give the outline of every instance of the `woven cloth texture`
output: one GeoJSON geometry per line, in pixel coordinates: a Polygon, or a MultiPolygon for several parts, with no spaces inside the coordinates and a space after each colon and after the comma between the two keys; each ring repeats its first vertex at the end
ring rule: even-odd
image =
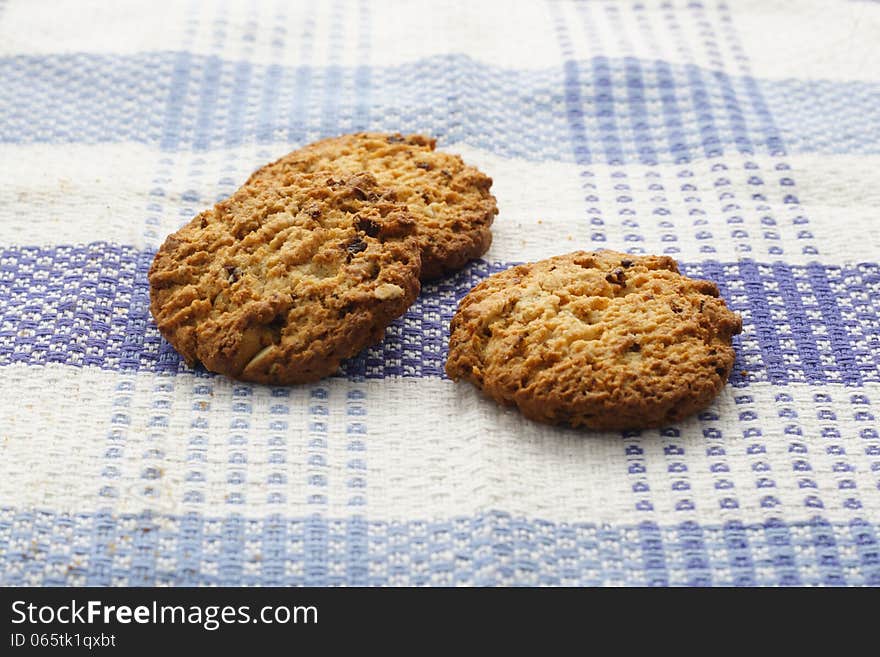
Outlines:
{"type": "Polygon", "coordinates": [[[0,584],[25,585],[880,585],[880,79],[880,4],[873,2],[705,1],[535,2],[252,2],[39,2],[3,0],[0,11],[0,584]],[[147,269],[163,237],[239,186],[260,165],[315,139],[360,130],[422,132],[491,175],[500,210],[490,252],[460,272],[429,284],[382,343],[345,362],[339,374],[309,386],[251,386],[186,366],[159,334],[148,312],[147,269]],[[444,376],[449,325],[458,301],[481,279],[512,264],[594,247],[672,255],[690,275],[711,278],[743,320],[734,375],[717,400],[700,415],[661,430],[599,433],[538,425],[444,376]]]}

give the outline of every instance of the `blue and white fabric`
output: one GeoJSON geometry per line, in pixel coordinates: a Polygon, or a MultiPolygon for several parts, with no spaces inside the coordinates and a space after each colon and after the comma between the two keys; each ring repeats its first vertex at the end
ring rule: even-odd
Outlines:
{"type": "Polygon", "coordinates": [[[576,2],[221,1],[43,2],[4,0],[0,13],[0,584],[27,585],[880,585],[880,12],[878,2],[755,0],[576,2]],[[238,187],[254,168],[314,139],[359,130],[425,132],[493,177],[499,208],[491,251],[463,271],[429,285],[381,343],[346,363],[338,375],[310,386],[251,386],[187,367],[159,335],[149,314],[146,272],[163,237],[238,187]],[[713,279],[745,323],[730,384],[706,412],[663,430],[599,433],[540,426],[444,376],[449,322],[458,301],[478,280],[511,264],[593,247],[672,255],[689,274],[713,279]]]}

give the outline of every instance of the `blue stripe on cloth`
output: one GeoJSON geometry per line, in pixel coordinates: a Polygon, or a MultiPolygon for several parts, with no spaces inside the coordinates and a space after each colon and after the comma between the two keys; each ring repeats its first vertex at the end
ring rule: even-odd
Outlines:
{"type": "Polygon", "coordinates": [[[503,155],[539,160],[628,163],[682,162],[729,153],[778,154],[786,152],[880,153],[880,84],[863,82],[768,81],[660,61],[597,57],[584,61],[567,60],[561,68],[521,71],[490,66],[461,55],[436,56],[395,67],[267,66],[181,52],[153,52],[122,56],[84,54],[5,57],[0,60],[0,105],[6,117],[0,126],[0,141],[11,143],[82,143],[133,141],[157,144],[168,150],[221,148],[245,143],[304,142],[326,135],[363,129],[425,131],[447,142],[464,142],[503,155]],[[461,80],[468,80],[468,94],[460,93],[461,80]],[[305,94],[321,102],[306,102],[305,94]]]}
{"type": "Polygon", "coordinates": [[[757,523],[698,524],[621,526],[555,522],[517,517],[498,511],[443,520],[391,522],[358,519],[290,518],[275,515],[255,520],[237,515],[210,519],[194,513],[176,516],[144,514],[74,513],[0,508],[0,585],[268,585],[618,585],[880,585],[880,545],[877,524],[861,520],[833,524],[819,516],[799,523],[772,519],[757,523]]]}
{"type": "MultiPolygon", "coordinates": [[[[77,367],[92,366],[115,371],[183,372],[188,370],[174,350],[161,338],[150,317],[147,273],[154,253],[102,242],[85,246],[17,247],[0,248],[0,365],[58,363],[77,367]]],[[[880,295],[880,267],[876,264],[849,266],[766,264],[745,260],[738,263],[683,263],[685,274],[715,280],[729,305],[744,316],[744,334],[736,338],[737,360],[731,383],[742,386],[751,381],[825,383],[833,382],[854,385],[880,381],[880,317],[873,301],[880,295]]],[[[384,341],[343,364],[341,375],[349,378],[442,377],[448,341],[448,325],[460,299],[480,280],[515,263],[488,263],[479,260],[455,275],[424,286],[422,294],[406,314],[390,326],[384,341]]]]}
{"type": "Polygon", "coordinates": [[[789,153],[808,152],[858,154],[877,154],[880,146],[880,84],[866,81],[786,80],[781,82],[758,81],[770,114],[774,119],[789,153]]]}

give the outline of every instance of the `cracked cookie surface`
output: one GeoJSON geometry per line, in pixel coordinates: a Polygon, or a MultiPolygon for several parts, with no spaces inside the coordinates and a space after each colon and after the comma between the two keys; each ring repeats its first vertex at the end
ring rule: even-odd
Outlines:
{"type": "Polygon", "coordinates": [[[276,184],[291,173],[331,170],[338,175],[348,175],[361,171],[372,173],[380,184],[395,188],[398,200],[407,205],[417,224],[417,234],[422,254],[422,280],[429,280],[461,268],[469,261],[482,255],[490,246],[492,237],[490,227],[498,211],[495,198],[490,192],[492,179],[475,168],[465,164],[459,156],[435,150],[435,140],[426,136],[377,133],[359,133],[321,140],[294,151],[254,172],[248,182],[263,181],[276,184]]]}
{"type": "Polygon", "coordinates": [[[324,172],[286,176],[283,185],[249,184],[203,213],[165,240],[155,257],[149,273],[151,310],[160,331],[191,366],[200,361],[207,369],[243,380],[275,384],[312,382],[337,371],[340,361],[381,340],[388,323],[403,314],[419,293],[420,257],[413,220],[406,206],[394,200],[394,192],[381,186],[367,173],[344,176],[324,172]]]}
{"type": "Polygon", "coordinates": [[[475,286],[464,298],[452,320],[447,372],[452,379],[468,379],[499,403],[516,405],[527,417],[539,421],[600,429],[650,428],[672,424],[706,407],[725,385],[734,363],[733,336],[742,330],[741,318],[727,308],[714,283],[681,276],[674,260],[665,256],[638,256],[606,251],[573,253],[518,266],[493,275],[475,286]]]}

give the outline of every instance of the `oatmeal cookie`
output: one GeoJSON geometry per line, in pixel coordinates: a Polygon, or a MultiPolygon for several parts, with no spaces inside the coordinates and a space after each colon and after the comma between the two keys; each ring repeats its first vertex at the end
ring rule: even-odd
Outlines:
{"type": "Polygon", "coordinates": [[[262,181],[275,184],[291,173],[330,170],[341,176],[363,171],[373,174],[381,185],[395,188],[397,200],[407,205],[417,224],[417,234],[422,254],[422,280],[429,280],[458,269],[487,251],[492,239],[490,227],[498,211],[495,197],[489,192],[493,180],[473,167],[465,164],[459,156],[436,151],[434,139],[425,136],[377,133],[358,133],[321,140],[294,151],[254,172],[247,184],[262,181]]]}
{"type": "Polygon", "coordinates": [[[343,175],[323,172],[285,176],[284,185],[254,183],[245,186],[168,237],[156,255],[149,273],[151,311],[160,331],[191,366],[198,360],[209,370],[244,380],[277,385],[315,381],[336,371],[341,360],[382,339],[386,326],[406,310],[419,293],[420,256],[412,214],[368,173],[343,175]]]}
{"type": "Polygon", "coordinates": [[[607,251],[573,253],[514,267],[483,280],[462,301],[452,321],[447,373],[453,379],[467,379],[501,404],[515,404],[529,419],[599,429],[655,428],[674,423],[706,407],[725,385],[734,363],[733,336],[742,330],[741,318],[728,309],[714,283],[681,276],[674,260],[664,256],[637,256],[607,251]]]}

